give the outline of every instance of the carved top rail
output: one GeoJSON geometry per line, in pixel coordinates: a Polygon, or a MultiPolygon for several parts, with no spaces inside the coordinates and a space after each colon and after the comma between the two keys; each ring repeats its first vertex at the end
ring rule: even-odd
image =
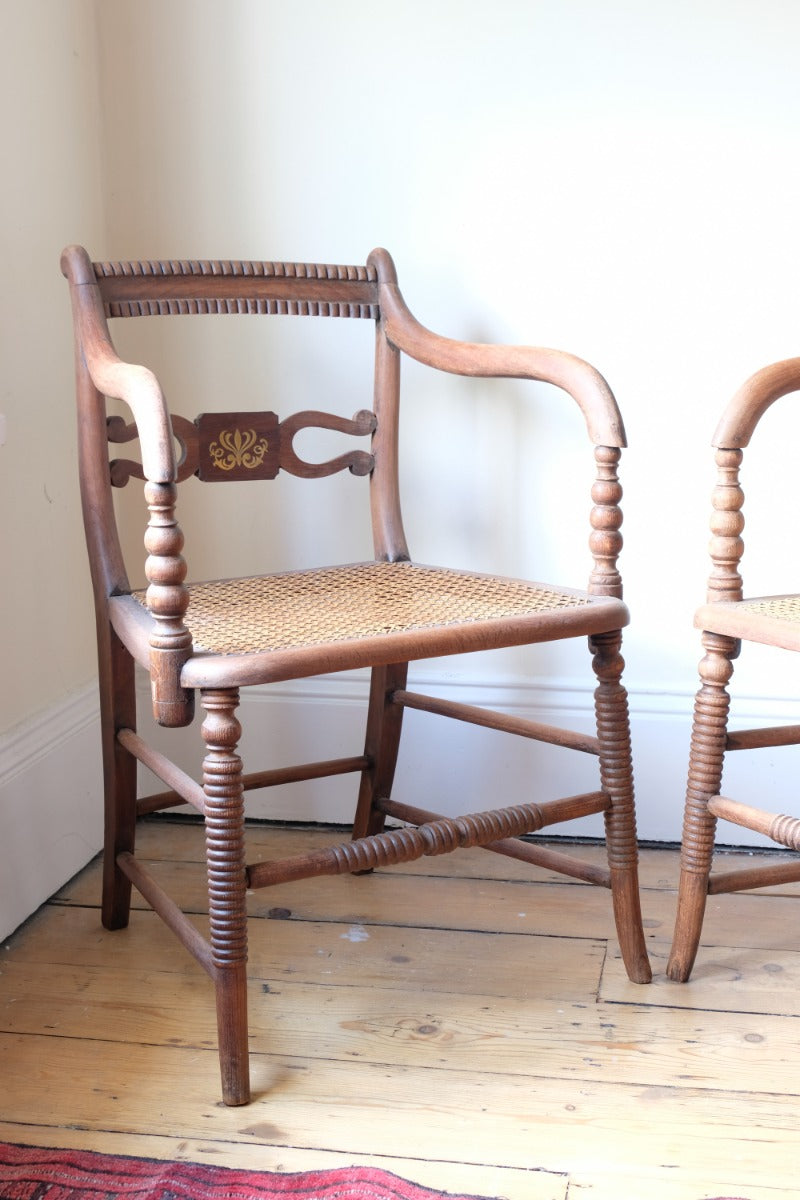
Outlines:
{"type": "Polygon", "coordinates": [[[170,261],[96,262],[91,265],[103,299],[106,315],[110,317],[198,314],[283,314],[378,319],[377,272],[372,267],[360,266],[228,260],[216,261],[174,260],[170,261]]]}

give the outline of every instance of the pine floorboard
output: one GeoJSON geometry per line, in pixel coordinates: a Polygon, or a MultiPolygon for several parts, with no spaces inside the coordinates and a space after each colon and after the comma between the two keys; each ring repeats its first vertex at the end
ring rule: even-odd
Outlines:
{"type": "MultiPolygon", "coordinates": [[[[797,1196],[800,980],[800,925],[793,917],[800,884],[710,899],[704,942],[691,983],[681,987],[663,977],[675,907],[676,851],[642,851],[642,905],[656,979],[648,988],[628,982],[615,944],[609,892],[477,850],[356,877],[310,880],[260,892],[250,897],[250,989],[253,1104],[230,1110],[220,1104],[212,992],[205,975],[140,899],[127,930],[109,934],[99,922],[99,862],[92,863],[40,910],[0,951],[0,1139],[290,1171],[368,1162],[432,1187],[515,1200],[696,1200],[724,1196],[769,1200],[797,1196]]],[[[163,818],[142,823],[138,850],[201,930],[205,927],[202,829],[163,818]]],[[[337,839],[328,831],[254,826],[249,833],[249,859],[296,853],[337,839]]],[[[573,852],[600,862],[603,847],[581,845],[573,852]]]]}

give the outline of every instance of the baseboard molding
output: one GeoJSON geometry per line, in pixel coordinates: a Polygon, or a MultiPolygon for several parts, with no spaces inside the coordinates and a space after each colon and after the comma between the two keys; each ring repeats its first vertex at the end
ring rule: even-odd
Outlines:
{"type": "Polygon", "coordinates": [[[102,844],[102,780],[97,689],[92,683],[0,737],[0,827],[4,830],[0,845],[0,939],[8,935],[93,857],[102,844]]]}

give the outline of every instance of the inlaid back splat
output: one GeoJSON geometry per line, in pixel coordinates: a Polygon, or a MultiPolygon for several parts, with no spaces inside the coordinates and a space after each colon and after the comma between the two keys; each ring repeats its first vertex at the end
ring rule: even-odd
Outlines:
{"type": "MultiPolygon", "coordinates": [[[[177,464],[177,481],[181,482],[193,475],[206,482],[224,482],[274,479],[280,470],[304,478],[322,478],[346,469],[356,476],[368,476],[374,465],[374,457],[364,450],[351,450],[323,463],[310,463],[300,458],[294,450],[294,438],[302,429],[319,428],[359,437],[371,435],[378,424],[375,416],[370,410],[361,410],[350,420],[325,412],[303,411],[282,421],[272,412],[232,412],[203,414],[193,422],[176,415],[172,415],[172,429],[181,452],[177,464]]],[[[125,487],[131,478],[145,479],[142,463],[129,459],[113,459],[110,464],[111,482],[114,487],[125,487]]],[[[111,416],[107,423],[109,443],[121,444],[133,441],[138,437],[136,424],[111,416]]]]}

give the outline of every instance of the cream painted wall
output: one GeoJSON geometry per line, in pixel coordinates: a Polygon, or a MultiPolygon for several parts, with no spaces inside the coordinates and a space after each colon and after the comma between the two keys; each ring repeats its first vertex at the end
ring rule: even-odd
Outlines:
{"type": "MultiPolygon", "coordinates": [[[[707,509],[713,475],[708,443],[720,408],[740,380],[766,361],[796,353],[800,95],[794,50],[800,36],[800,9],[784,0],[685,0],[649,5],[627,0],[500,0],[488,7],[473,0],[400,0],[389,8],[355,0],[26,0],[0,0],[4,26],[2,84],[6,176],[1,194],[4,279],[0,386],[8,440],[0,449],[3,508],[4,727],[17,747],[45,739],[40,715],[78,695],[95,671],[75,486],[68,306],[56,259],[64,241],[83,241],[95,257],[254,257],[359,262],[376,243],[393,251],[407,299],[422,321],[453,336],[541,343],[573,350],[601,368],[617,393],[628,427],[624,569],[633,622],[626,641],[642,834],[678,837],[698,641],[690,620],[704,589],[707,509]],[[57,617],[45,588],[50,578],[63,579],[57,617]]],[[[578,414],[547,388],[475,383],[436,385],[413,367],[406,372],[405,522],[415,557],[582,581],[587,573],[586,507],[570,486],[584,463],[578,414]],[[435,470],[444,478],[437,501],[424,491],[435,470]]],[[[366,323],[244,322],[241,330],[222,319],[192,329],[173,323],[178,348],[170,348],[158,323],[121,333],[123,349],[156,362],[177,409],[192,415],[226,390],[245,406],[293,410],[319,398],[349,414],[368,400],[370,333],[366,323]]],[[[330,560],[363,553],[367,524],[346,518],[351,479],[316,485],[280,484],[234,534],[235,487],[212,520],[199,485],[181,505],[193,573],[205,573],[211,532],[224,537],[223,571],[243,565],[255,546],[269,563],[310,562],[323,538],[330,560]]],[[[422,673],[466,697],[481,696],[545,715],[586,708],[582,646],[428,666],[422,673]]],[[[767,419],[748,472],[749,494],[794,481],[798,417],[789,401],[767,419]]],[[[257,698],[265,745],[292,741],[305,723],[332,725],[361,687],[346,680],[293,697],[297,716],[278,726],[267,696],[257,698]]],[[[777,500],[762,520],[750,520],[749,585],[756,592],[787,586],[780,549],[792,510],[777,500]]],[[[747,714],[793,716],[793,674],[764,652],[739,668],[747,714]]],[[[521,776],[509,752],[486,742],[432,790],[501,794],[521,776]]],[[[788,750],[762,758],[750,778],[793,794],[788,750]]],[[[123,501],[129,540],[138,551],[142,518],[132,495],[123,501]]],[[[433,739],[409,721],[411,763],[426,757],[433,739]]],[[[299,809],[278,798],[279,811],[323,816],[312,788],[299,809]]],[[[536,761],[535,771],[557,782],[560,767],[536,761]]]]}
{"type": "Polygon", "coordinates": [[[0,548],[2,556],[0,607],[3,688],[0,703],[0,936],[10,930],[88,859],[98,846],[100,820],[97,717],[91,682],[96,675],[93,622],[76,482],[71,324],[65,284],[59,272],[59,255],[66,240],[85,240],[102,248],[104,239],[95,7],[92,0],[0,0],[0,120],[2,124],[3,178],[0,188],[0,403],[5,441],[0,447],[0,548]]]}
{"type": "Polygon", "coordinates": [[[0,699],[0,732],[90,680],[95,672],[93,633],[76,483],[71,322],[65,284],[59,270],[59,256],[67,240],[104,241],[96,35],[92,0],[32,0],[23,4],[2,0],[0,93],[4,171],[0,197],[3,285],[0,297],[0,411],[6,418],[5,444],[0,447],[3,584],[1,591],[4,687],[0,699]]]}

